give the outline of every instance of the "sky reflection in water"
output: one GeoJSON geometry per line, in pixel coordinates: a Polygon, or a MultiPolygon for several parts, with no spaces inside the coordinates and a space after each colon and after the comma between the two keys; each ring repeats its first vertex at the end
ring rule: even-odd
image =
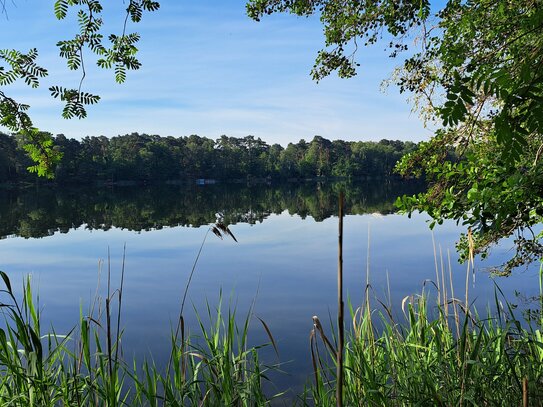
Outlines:
{"type": "MultiPolygon", "coordinates": [[[[110,252],[113,287],[118,287],[124,247],[126,243],[126,269],[122,321],[125,330],[123,345],[126,357],[152,355],[157,365],[166,362],[170,331],[176,322],[184,287],[199,248],[208,230],[207,225],[196,228],[178,226],[141,233],[113,228],[107,231],[78,228],[66,234],[57,234],[39,239],[8,238],[0,241],[0,269],[8,273],[14,286],[21,287],[22,277],[30,274],[39,293],[45,328],[52,322],[57,332],[67,331],[77,323],[80,303],[85,311],[94,297],[98,280],[99,260],[103,259],[100,294],[105,295],[108,248],[110,252]]],[[[282,376],[278,381],[280,386],[303,383],[310,369],[309,338],[313,315],[318,315],[325,325],[336,309],[337,216],[317,222],[310,215],[304,219],[285,210],[253,225],[242,223],[230,226],[239,243],[208,234],[190,289],[185,314],[186,323],[192,333],[197,333],[194,308],[204,315],[206,300],[215,308],[221,291],[224,303],[234,304],[243,318],[254,300],[256,315],[266,321],[278,343],[281,361],[288,363],[282,367],[293,376],[282,376]]],[[[346,292],[354,306],[361,304],[366,280],[366,267],[369,261],[371,289],[379,299],[386,301],[389,286],[395,312],[400,314],[400,303],[405,296],[419,293],[426,279],[436,280],[432,238],[424,215],[408,217],[394,215],[349,215],[345,217],[344,264],[346,292]]],[[[449,223],[437,228],[434,232],[439,264],[443,258],[448,279],[447,256],[450,252],[455,296],[464,299],[466,265],[458,264],[454,247],[460,228],[449,223]]],[[[500,261],[508,247],[494,249],[490,262],[477,262],[475,286],[470,278],[470,300],[475,300],[482,312],[488,301],[493,302],[494,281],[483,269],[500,261]]],[[[538,294],[537,269],[533,267],[496,281],[513,302],[518,302],[514,295],[515,289],[529,296],[538,294]]],[[[251,332],[252,343],[268,342],[266,334],[257,320],[253,318],[251,332]]],[[[275,360],[269,351],[265,358],[275,360]]]]}

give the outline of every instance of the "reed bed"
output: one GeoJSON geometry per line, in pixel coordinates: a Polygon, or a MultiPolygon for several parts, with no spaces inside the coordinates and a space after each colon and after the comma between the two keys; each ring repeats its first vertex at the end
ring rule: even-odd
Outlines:
{"type": "Polygon", "coordinates": [[[273,397],[263,393],[263,383],[270,368],[259,362],[259,347],[249,347],[247,340],[252,308],[240,326],[236,325],[236,311],[230,311],[224,316],[221,305],[215,310],[207,308],[208,322],[199,319],[199,335],[185,337],[184,327],[180,339],[171,334],[172,371],[166,374],[164,367],[156,367],[152,361],[144,361],[140,367],[136,362],[126,363],[120,356],[122,332],[119,328],[120,314],[111,315],[111,301],[116,298],[119,312],[122,290],[108,291],[104,312],[90,313],[85,317],[82,312],[79,326],[66,335],[58,335],[52,327],[49,334],[42,334],[39,309],[33,296],[30,280],[25,280],[22,299],[15,297],[8,275],[0,271],[5,287],[0,303],[4,318],[3,326],[0,330],[0,406],[7,406],[197,406],[252,406],[269,404],[273,397]]]}
{"type": "MultiPolygon", "coordinates": [[[[150,360],[140,363],[123,361],[121,349],[121,310],[122,288],[108,292],[103,311],[91,309],[87,316],[82,313],[78,326],[62,336],[51,327],[43,331],[39,303],[34,297],[30,280],[25,280],[20,298],[16,297],[7,274],[0,272],[4,287],[0,294],[0,305],[4,319],[0,333],[0,406],[253,406],[294,404],[308,406],[336,406],[336,378],[337,334],[327,335],[318,318],[314,317],[311,339],[311,352],[314,370],[302,395],[294,395],[295,401],[282,402],[283,394],[266,394],[263,388],[269,372],[278,366],[265,366],[259,357],[260,348],[247,345],[252,308],[239,325],[235,310],[223,311],[226,307],[206,308],[205,319],[199,316],[195,334],[189,336],[181,319],[179,337],[171,334],[172,369],[168,371],[150,360]],[[115,300],[117,315],[112,315],[112,304],[115,300]]],[[[360,309],[349,306],[351,326],[345,330],[343,406],[397,406],[426,405],[449,406],[543,406],[543,341],[540,321],[529,323],[516,318],[513,308],[503,299],[500,290],[496,288],[494,311],[487,311],[483,316],[445,292],[446,283],[441,279],[438,292],[425,287],[419,295],[406,298],[396,310],[382,302],[373,305],[367,297],[360,309]]],[[[262,322],[270,340],[265,346],[277,346],[269,328],[262,322]]]]}
{"type": "MultiPolygon", "coordinates": [[[[392,308],[379,300],[376,307],[371,306],[368,293],[363,307],[350,309],[352,325],[348,330],[344,359],[343,405],[348,406],[539,406],[543,405],[543,339],[541,329],[541,319],[535,323],[516,318],[513,307],[503,298],[503,294],[497,286],[495,290],[495,309],[492,313],[489,307],[483,318],[475,308],[447,295],[446,285],[443,280],[436,293],[425,287],[420,294],[403,299],[399,316],[395,318],[392,308]]],[[[316,316],[314,318],[314,327],[311,333],[311,351],[314,369],[313,381],[306,389],[300,400],[301,405],[337,406],[335,369],[334,362],[336,355],[335,334],[330,341],[316,316]]],[[[543,274],[540,270],[540,281],[543,281],[543,274]]]]}

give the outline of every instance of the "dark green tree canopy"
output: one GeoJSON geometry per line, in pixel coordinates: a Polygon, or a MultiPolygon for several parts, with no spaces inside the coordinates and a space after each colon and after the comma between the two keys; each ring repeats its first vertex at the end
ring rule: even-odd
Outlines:
{"type": "MultiPolygon", "coordinates": [[[[195,179],[205,178],[226,181],[260,182],[264,181],[296,179],[359,179],[370,178],[389,179],[399,158],[416,150],[416,143],[393,140],[382,140],[378,142],[363,142],[331,141],[317,135],[309,144],[303,140],[296,144],[292,143],[285,149],[279,144],[270,145],[259,138],[248,136],[241,138],[222,136],[216,140],[195,135],[184,137],[166,137],[135,133],[109,138],[103,137],[85,137],[81,140],[69,139],[62,135],[53,136],[49,133],[39,132],[36,136],[53,141],[53,150],[62,156],[62,161],[55,167],[54,182],[59,185],[84,185],[124,183],[150,184],[163,183],[169,181],[194,183],[195,179]]],[[[0,133],[0,184],[13,184],[36,181],[34,174],[29,174],[26,169],[31,163],[21,146],[20,138],[0,133]]]]}

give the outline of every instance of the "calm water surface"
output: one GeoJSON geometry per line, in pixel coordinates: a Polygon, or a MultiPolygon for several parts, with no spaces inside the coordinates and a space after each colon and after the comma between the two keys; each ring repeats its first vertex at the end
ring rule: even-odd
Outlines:
{"type": "MultiPolygon", "coordinates": [[[[277,342],[285,373],[275,380],[281,391],[292,386],[297,392],[310,375],[309,337],[313,314],[325,321],[336,312],[337,227],[337,195],[340,185],[289,184],[279,186],[256,186],[216,185],[201,187],[164,186],[159,188],[128,188],[75,190],[33,189],[21,191],[0,190],[0,270],[7,272],[15,286],[20,286],[24,276],[30,275],[39,293],[45,328],[53,324],[57,333],[70,330],[78,321],[80,304],[86,311],[98,291],[103,298],[105,293],[108,250],[114,285],[118,287],[124,246],[126,253],[122,322],[125,329],[123,344],[125,356],[141,358],[151,354],[158,365],[166,363],[171,330],[176,321],[184,288],[202,241],[206,238],[189,293],[185,317],[191,333],[198,333],[194,309],[204,314],[206,301],[215,307],[221,293],[225,304],[231,303],[243,317],[254,301],[254,314],[267,322],[277,342]],[[238,241],[222,240],[207,232],[218,211],[222,213],[238,241]]],[[[420,292],[425,280],[435,280],[434,240],[440,268],[442,258],[448,271],[447,257],[450,252],[455,295],[463,299],[466,266],[458,263],[453,245],[461,229],[452,223],[443,225],[430,234],[425,216],[404,217],[393,213],[393,202],[398,195],[411,192],[421,186],[384,182],[347,185],[344,248],[344,267],[346,292],[354,306],[362,302],[368,263],[372,290],[378,298],[386,299],[390,289],[390,300],[398,309],[404,296],[420,292]]],[[[521,270],[507,278],[492,279],[485,270],[503,260],[510,248],[505,244],[494,250],[489,261],[477,263],[474,277],[470,276],[470,297],[482,308],[493,299],[495,280],[513,302],[523,305],[515,290],[527,297],[538,294],[536,269],[521,270]]],[[[253,317],[250,334],[252,344],[269,342],[257,318],[253,317]]],[[[277,362],[270,349],[263,357],[271,363],[277,362]]]]}

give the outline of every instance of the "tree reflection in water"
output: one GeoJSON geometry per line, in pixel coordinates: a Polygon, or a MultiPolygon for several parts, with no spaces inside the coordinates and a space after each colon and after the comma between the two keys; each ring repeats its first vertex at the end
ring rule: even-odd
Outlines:
{"type": "Polygon", "coordinates": [[[5,190],[0,195],[0,237],[18,236],[26,238],[39,238],[59,233],[67,233],[71,230],[83,226],[89,230],[117,228],[139,231],[144,231],[176,226],[197,227],[215,222],[217,212],[223,213],[225,224],[248,223],[252,224],[262,222],[271,214],[279,214],[286,210],[292,215],[296,214],[303,218],[310,216],[318,222],[337,214],[337,192],[343,188],[345,192],[345,214],[386,213],[395,212],[394,202],[398,196],[423,191],[424,185],[419,182],[400,181],[391,179],[358,183],[285,183],[274,185],[259,184],[250,186],[235,184],[225,184],[207,185],[203,187],[171,185],[105,188],[51,188],[47,187],[5,190]]]}

